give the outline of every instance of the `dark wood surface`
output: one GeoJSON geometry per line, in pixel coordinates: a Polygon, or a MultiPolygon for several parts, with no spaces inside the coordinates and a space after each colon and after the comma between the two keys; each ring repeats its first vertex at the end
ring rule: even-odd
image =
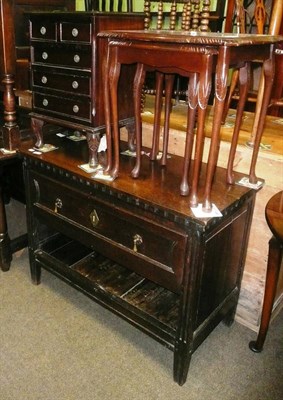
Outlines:
{"type": "Polygon", "coordinates": [[[282,264],[283,248],[283,190],[272,197],[268,202],[266,206],[265,213],[267,223],[273,235],[269,242],[269,249],[267,265],[265,288],[264,298],[262,311],[261,322],[258,335],[256,341],[252,341],[250,344],[250,349],[255,352],[262,352],[268,330],[269,325],[274,303],[280,270],[282,264]]]}
{"type": "MultiPolygon", "coordinates": [[[[79,167],[88,160],[88,147],[86,142],[73,142],[68,139],[49,136],[48,141],[59,148],[46,154],[35,154],[31,142],[22,144],[19,155],[23,158],[25,174],[31,274],[34,283],[40,283],[42,267],[46,269],[157,340],[174,352],[174,380],[181,385],[185,383],[192,353],[222,319],[229,325],[233,321],[239,294],[256,191],[244,187],[227,185],[225,178],[225,170],[217,168],[212,194],[213,200],[222,213],[223,217],[199,219],[194,216],[188,204],[188,199],[179,195],[177,189],[183,159],[175,156],[169,159],[166,167],[161,167],[159,163],[150,161],[145,154],[142,159],[143,167],[139,180],[130,178],[133,159],[127,156],[121,156],[121,173],[115,181],[109,182],[94,179],[79,167]]],[[[99,160],[102,164],[106,161],[102,152],[99,160]]],[[[205,174],[206,165],[202,165],[201,175],[205,174]]]]}

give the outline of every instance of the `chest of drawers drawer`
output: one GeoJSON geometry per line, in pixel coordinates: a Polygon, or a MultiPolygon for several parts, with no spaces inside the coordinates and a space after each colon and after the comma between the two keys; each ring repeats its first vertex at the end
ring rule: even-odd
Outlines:
{"type": "Polygon", "coordinates": [[[34,90],[42,90],[42,89],[50,91],[62,91],[77,95],[77,94],[81,95],[90,96],[91,94],[91,79],[90,75],[88,75],[69,73],[69,74],[65,72],[52,70],[45,67],[38,67],[33,70],[33,83],[34,90]]]}
{"type": "Polygon", "coordinates": [[[91,52],[91,47],[86,45],[87,46],[79,46],[71,44],[67,45],[44,43],[36,43],[31,47],[32,57],[32,63],[38,64],[43,64],[43,62],[45,66],[53,66],[66,67],[70,68],[91,70],[92,61],[91,52]]]}
{"type": "Polygon", "coordinates": [[[33,92],[33,104],[34,110],[40,110],[46,113],[53,113],[64,116],[69,116],[70,118],[83,120],[89,123],[91,120],[91,104],[90,100],[84,97],[78,97],[80,96],[74,98],[65,96],[57,96],[49,94],[43,93],[33,92]]]}
{"type": "Polygon", "coordinates": [[[113,260],[126,266],[143,276],[165,286],[169,289],[178,292],[181,284],[188,236],[185,232],[160,221],[151,221],[143,215],[135,214],[134,210],[127,210],[123,208],[115,207],[109,202],[77,191],[40,175],[34,174],[33,179],[33,202],[36,212],[57,224],[60,220],[69,226],[84,232],[84,239],[88,237],[87,241],[91,247],[113,260]]]}
{"type": "Polygon", "coordinates": [[[31,40],[39,40],[56,41],[57,39],[57,25],[55,21],[51,21],[47,20],[42,21],[42,19],[37,19],[31,23],[30,26],[30,36],[31,40]]]}

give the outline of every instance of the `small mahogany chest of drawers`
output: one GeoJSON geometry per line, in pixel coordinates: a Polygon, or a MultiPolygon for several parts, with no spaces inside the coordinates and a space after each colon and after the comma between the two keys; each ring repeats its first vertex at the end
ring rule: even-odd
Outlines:
{"type": "Polygon", "coordinates": [[[141,178],[134,181],[129,177],[132,167],[132,158],[122,155],[119,178],[113,182],[95,180],[77,166],[89,155],[86,142],[72,143],[66,138],[52,137],[53,143],[59,149],[39,156],[30,152],[30,144],[23,145],[20,151],[24,161],[31,274],[33,282],[39,283],[41,268],[46,269],[157,340],[174,352],[174,379],[181,385],[186,381],[191,355],[222,319],[229,325],[233,321],[238,299],[247,246],[255,196],[255,191],[242,186],[225,185],[225,169],[217,168],[212,193],[212,200],[222,213],[222,217],[196,218],[189,207],[187,198],[179,195],[178,178],[182,165],[182,159],[172,155],[165,170],[144,156],[141,178]]]}
{"type": "MultiPolygon", "coordinates": [[[[96,36],[101,31],[117,29],[143,29],[143,15],[138,13],[112,13],[58,12],[52,13],[31,13],[30,18],[31,77],[32,81],[33,109],[31,114],[33,131],[37,139],[36,147],[43,147],[42,125],[46,122],[84,132],[88,137],[90,148],[93,152],[89,163],[94,164],[96,160],[96,141],[105,129],[103,96],[102,61],[105,50],[104,42],[96,36]]],[[[119,84],[119,120],[122,125],[126,125],[131,135],[133,126],[133,102],[127,91],[135,71],[134,66],[124,66],[119,84]]]]}

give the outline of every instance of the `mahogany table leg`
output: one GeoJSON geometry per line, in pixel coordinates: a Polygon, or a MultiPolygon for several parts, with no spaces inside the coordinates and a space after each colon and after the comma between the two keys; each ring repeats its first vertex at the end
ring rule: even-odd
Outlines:
{"type": "Polygon", "coordinates": [[[256,341],[251,341],[249,344],[250,349],[255,352],[260,352],[262,351],[266,336],[270,321],[277,285],[279,275],[280,267],[282,261],[283,249],[283,243],[273,236],[269,242],[269,250],[266,277],[265,293],[264,298],[261,321],[260,327],[257,339],[256,341]]]}
{"type": "Polygon", "coordinates": [[[9,270],[12,258],[12,253],[10,245],[10,239],[8,234],[6,216],[5,208],[3,199],[2,194],[2,188],[0,183],[0,267],[2,271],[7,271],[9,270]]]}
{"type": "Polygon", "coordinates": [[[119,136],[118,113],[118,92],[117,94],[119,75],[120,77],[121,64],[117,62],[115,55],[114,57],[111,57],[111,61],[109,71],[109,80],[110,94],[112,114],[113,131],[114,151],[114,157],[113,168],[111,172],[112,177],[115,178],[118,176],[119,168],[119,136]]]}
{"type": "Polygon", "coordinates": [[[194,161],[193,168],[193,177],[192,182],[189,199],[189,205],[192,207],[198,207],[198,194],[197,196],[198,189],[198,185],[201,163],[203,146],[204,136],[204,127],[205,123],[206,109],[199,108],[198,111],[197,123],[196,144],[194,161]]]}
{"type": "Polygon", "coordinates": [[[197,125],[196,144],[194,161],[193,170],[193,177],[190,197],[189,198],[189,205],[192,207],[196,207],[198,204],[198,198],[197,194],[198,188],[199,177],[203,154],[204,142],[204,133],[205,119],[208,101],[211,90],[212,59],[213,61],[212,55],[207,55],[203,61],[202,67],[203,69],[199,75],[198,98],[198,112],[197,125]]]}
{"type": "Polygon", "coordinates": [[[250,183],[257,183],[257,178],[255,173],[255,169],[262,135],[264,128],[265,118],[269,104],[274,78],[275,64],[274,49],[274,45],[271,45],[270,58],[264,61],[263,65],[264,83],[264,87],[262,103],[260,115],[258,122],[253,151],[250,169],[249,175],[249,179],[250,183]]]}
{"type": "Polygon", "coordinates": [[[236,119],[233,133],[232,138],[227,167],[227,181],[230,185],[234,183],[233,168],[235,156],[241,124],[245,105],[248,93],[249,84],[250,80],[250,63],[246,63],[243,67],[239,69],[238,73],[239,81],[239,99],[236,114],[236,119]]]}
{"type": "Polygon", "coordinates": [[[157,160],[156,159],[159,149],[160,127],[162,104],[162,94],[164,78],[164,74],[157,71],[155,75],[156,79],[156,86],[155,84],[156,90],[155,100],[154,113],[153,134],[152,143],[152,147],[150,157],[151,161],[157,160]]]}
{"type": "Polygon", "coordinates": [[[141,114],[140,101],[142,93],[142,90],[145,78],[146,69],[144,63],[138,63],[134,80],[134,91],[133,89],[134,99],[135,118],[136,124],[136,162],[134,167],[131,172],[131,177],[136,178],[139,176],[141,164],[142,137],[142,127],[141,114]]]}
{"type": "Polygon", "coordinates": [[[174,75],[172,74],[165,74],[165,117],[164,124],[163,145],[163,150],[161,160],[161,165],[164,166],[166,165],[168,149],[169,137],[169,125],[170,121],[171,105],[173,89],[174,81],[174,75]]]}
{"type": "Polygon", "coordinates": [[[189,79],[188,90],[188,104],[187,125],[186,138],[184,155],[183,172],[180,187],[180,191],[181,195],[186,196],[189,192],[188,177],[191,160],[193,144],[194,136],[194,130],[196,114],[197,104],[197,93],[198,77],[197,73],[191,75],[189,79]]]}
{"type": "Polygon", "coordinates": [[[110,107],[111,109],[110,100],[110,88],[109,84],[110,64],[110,48],[109,48],[107,53],[107,57],[104,61],[103,66],[103,71],[105,72],[104,77],[104,83],[103,87],[104,95],[104,100],[105,108],[104,106],[105,128],[106,133],[107,153],[107,163],[105,169],[106,174],[107,173],[111,173],[110,172],[112,168],[112,156],[113,158],[112,149],[111,126],[111,114],[110,107]]]}
{"type": "Polygon", "coordinates": [[[219,150],[220,140],[220,131],[223,112],[224,108],[227,89],[227,80],[229,64],[229,50],[226,46],[220,47],[216,69],[215,80],[215,102],[213,124],[211,136],[211,140],[208,159],[207,165],[207,169],[204,193],[204,199],[202,207],[205,212],[210,212],[212,208],[211,199],[211,189],[214,175],[216,167],[219,150]]]}

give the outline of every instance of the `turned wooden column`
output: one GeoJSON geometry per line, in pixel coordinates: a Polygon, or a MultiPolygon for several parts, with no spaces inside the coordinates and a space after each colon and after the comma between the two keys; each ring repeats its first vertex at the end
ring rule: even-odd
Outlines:
{"type": "Polygon", "coordinates": [[[0,61],[1,81],[4,91],[3,99],[4,113],[4,124],[1,128],[2,130],[3,142],[2,146],[6,149],[11,150],[15,150],[18,146],[20,139],[20,133],[16,118],[16,100],[14,92],[14,85],[15,81],[14,77],[16,56],[15,51],[14,10],[14,0],[0,0],[0,16],[1,20],[0,43],[0,61]]]}

